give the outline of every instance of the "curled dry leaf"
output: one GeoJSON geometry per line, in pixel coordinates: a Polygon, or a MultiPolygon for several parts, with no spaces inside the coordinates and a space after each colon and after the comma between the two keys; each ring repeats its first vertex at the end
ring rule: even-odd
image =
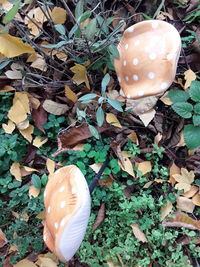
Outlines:
{"type": "Polygon", "coordinates": [[[200,206],[200,195],[198,192],[197,194],[193,196],[192,201],[194,204],[194,205],[199,206],[200,206]]]}
{"type": "Polygon", "coordinates": [[[0,227],[0,248],[1,248],[8,243],[8,241],[5,235],[1,229],[0,227]]]}
{"type": "Polygon", "coordinates": [[[127,136],[130,140],[138,145],[139,145],[139,143],[137,135],[135,131],[132,132],[132,133],[127,136]]]}
{"type": "Polygon", "coordinates": [[[185,197],[177,196],[176,195],[176,199],[177,205],[176,204],[177,209],[181,209],[179,210],[183,211],[190,213],[193,213],[195,206],[192,201],[192,200],[185,197]]]}
{"type": "Polygon", "coordinates": [[[73,77],[72,78],[73,81],[78,85],[82,84],[80,83],[85,83],[88,89],[90,89],[90,87],[89,80],[88,80],[86,67],[80,64],[75,64],[75,66],[71,67],[70,70],[74,73],[75,73],[73,77]]]}
{"type": "Polygon", "coordinates": [[[106,121],[110,124],[116,127],[122,128],[120,127],[122,127],[119,121],[115,115],[111,113],[106,113],[106,121]]]}
{"type": "Polygon", "coordinates": [[[182,194],[184,197],[189,198],[193,197],[199,190],[200,189],[196,186],[191,186],[190,190],[182,194]]]}
{"type": "Polygon", "coordinates": [[[20,168],[21,174],[22,177],[32,174],[34,172],[39,172],[37,169],[26,166],[22,166],[24,167],[20,168]]]}
{"type": "Polygon", "coordinates": [[[105,203],[102,203],[97,215],[96,219],[93,225],[91,232],[93,233],[100,225],[104,220],[105,216],[105,203]]]}
{"type": "Polygon", "coordinates": [[[40,193],[40,189],[35,188],[32,184],[29,188],[29,198],[33,198],[32,197],[34,198],[37,197],[40,193]]]}
{"type": "Polygon", "coordinates": [[[190,69],[184,72],[184,77],[186,81],[184,87],[184,89],[186,89],[191,85],[192,81],[196,80],[196,74],[190,69]]]}
{"type": "Polygon", "coordinates": [[[19,263],[12,265],[15,267],[37,267],[37,265],[30,261],[26,259],[24,259],[18,262],[19,263]]]}
{"type": "Polygon", "coordinates": [[[53,174],[55,170],[55,161],[52,160],[48,158],[46,162],[47,169],[49,173],[49,174],[53,174]]]}
{"type": "Polygon", "coordinates": [[[169,215],[171,212],[173,207],[172,203],[168,200],[166,204],[166,205],[161,208],[161,221],[163,221],[167,215],[169,215]]]}
{"type": "Polygon", "coordinates": [[[50,113],[55,115],[59,115],[63,114],[70,109],[69,108],[66,104],[64,104],[58,103],[54,101],[48,99],[44,101],[43,106],[44,110],[45,110],[50,113]]]}
{"type": "Polygon", "coordinates": [[[122,169],[123,170],[129,174],[133,177],[135,177],[134,170],[133,171],[133,166],[129,158],[130,157],[130,153],[129,155],[126,151],[122,151],[121,153],[123,165],[122,164],[119,159],[118,163],[119,165],[122,169]]]}
{"type": "Polygon", "coordinates": [[[31,143],[32,141],[32,135],[34,130],[34,126],[33,125],[29,125],[28,128],[27,128],[23,130],[19,130],[22,136],[26,139],[31,143]]]}
{"type": "Polygon", "coordinates": [[[40,147],[48,141],[48,138],[45,138],[40,136],[36,136],[34,140],[33,141],[33,146],[37,147],[38,149],[40,147]]]}
{"type": "Polygon", "coordinates": [[[132,224],[131,227],[133,231],[134,236],[140,241],[144,243],[148,242],[146,237],[144,233],[142,232],[144,231],[141,231],[138,224],[132,224]]]}
{"type": "Polygon", "coordinates": [[[181,168],[181,174],[174,174],[173,177],[176,181],[177,182],[178,182],[175,186],[176,189],[179,190],[184,190],[184,192],[186,192],[190,190],[191,189],[191,185],[194,181],[194,179],[195,175],[193,171],[188,172],[188,170],[184,168],[181,168]]]}
{"type": "Polygon", "coordinates": [[[24,130],[28,128],[29,126],[29,120],[27,119],[21,122],[16,125],[19,130],[24,130]]]}
{"type": "Polygon", "coordinates": [[[174,186],[176,182],[176,181],[173,176],[175,174],[180,174],[181,173],[181,169],[173,162],[173,163],[170,168],[169,173],[169,177],[170,175],[168,182],[172,184],[172,186],[174,186]]]}
{"type": "Polygon", "coordinates": [[[76,94],[71,90],[69,86],[65,85],[65,96],[73,102],[75,102],[73,103],[77,102],[78,99],[76,94]]]}
{"type": "Polygon", "coordinates": [[[15,124],[10,120],[9,119],[7,124],[3,123],[2,126],[3,130],[4,128],[5,133],[9,134],[13,134],[11,133],[13,132],[15,128],[15,124]]]}
{"type": "Polygon", "coordinates": [[[156,113],[154,109],[152,109],[140,115],[139,116],[139,117],[142,121],[144,124],[146,128],[148,125],[154,117],[156,113]]]}
{"type": "Polygon", "coordinates": [[[19,162],[13,162],[10,168],[10,173],[14,176],[16,180],[21,182],[22,181],[21,176],[20,166],[19,162]]]}
{"type": "Polygon", "coordinates": [[[98,173],[100,169],[101,168],[103,163],[95,163],[91,165],[89,165],[90,169],[91,167],[92,169],[95,173],[98,173]]]}
{"type": "Polygon", "coordinates": [[[142,172],[142,175],[144,175],[152,170],[152,166],[150,161],[145,161],[140,163],[139,163],[136,165],[138,169],[138,170],[142,172]]]}

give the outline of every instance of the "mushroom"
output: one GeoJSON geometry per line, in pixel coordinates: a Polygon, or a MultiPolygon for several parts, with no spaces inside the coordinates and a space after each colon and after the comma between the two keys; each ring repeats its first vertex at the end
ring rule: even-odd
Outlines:
{"type": "Polygon", "coordinates": [[[121,88],[125,97],[129,99],[134,99],[137,106],[140,102],[140,106],[137,113],[143,113],[148,107],[141,106],[141,102],[145,103],[148,102],[149,106],[154,105],[157,101],[158,97],[164,93],[171,85],[175,77],[177,67],[177,63],[180,55],[181,47],[181,41],[179,33],[174,26],[166,22],[158,20],[149,20],[140,22],[126,29],[118,46],[120,57],[119,59],[115,58],[114,63],[115,68],[121,88]],[[146,99],[144,102],[138,99],[146,99]],[[154,96],[152,99],[148,96],[154,96]]]}
{"type": "Polygon", "coordinates": [[[91,200],[88,186],[84,176],[78,167],[74,165],[68,165],[70,166],[63,167],[56,171],[49,180],[46,186],[44,194],[45,216],[43,238],[48,248],[62,261],[67,261],[71,259],[78,249],[84,237],[88,223],[91,207],[91,200]]]}

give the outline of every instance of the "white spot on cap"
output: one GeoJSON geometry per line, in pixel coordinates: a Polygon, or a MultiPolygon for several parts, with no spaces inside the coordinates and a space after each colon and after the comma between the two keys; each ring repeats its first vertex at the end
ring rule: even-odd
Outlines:
{"type": "Polygon", "coordinates": [[[134,74],[133,76],[133,80],[137,81],[138,79],[138,75],[134,74]]]}
{"type": "Polygon", "coordinates": [[[76,188],[73,187],[72,190],[72,194],[75,194],[77,192],[76,188]]]}
{"type": "Polygon", "coordinates": [[[121,77],[118,77],[119,84],[121,81],[121,77]]]}
{"type": "Polygon", "coordinates": [[[51,207],[49,205],[47,211],[49,214],[51,211],[51,207]]]}
{"type": "Polygon", "coordinates": [[[60,204],[60,207],[63,208],[66,206],[66,201],[62,201],[60,204]]]}
{"type": "Polygon", "coordinates": [[[157,56],[156,53],[150,53],[149,56],[150,59],[152,60],[156,59],[157,56]]]}
{"type": "Polygon", "coordinates": [[[168,87],[168,83],[164,82],[160,84],[162,85],[159,87],[163,90],[167,89],[168,87]]]}
{"type": "Polygon", "coordinates": [[[125,77],[126,81],[129,81],[129,77],[127,76],[125,77]]]}
{"type": "Polygon", "coordinates": [[[140,44],[140,40],[136,40],[134,43],[135,46],[138,46],[140,44]]]}
{"type": "Polygon", "coordinates": [[[126,45],[124,46],[127,51],[128,48],[128,44],[124,44],[126,45]]]}
{"type": "Polygon", "coordinates": [[[152,24],[152,28],[155,29],[158,27],[158,21],[153,21],[152,24]]]}
{"type": "Polygon", "coordinates": [[[123,62],[124,67],[125,66],[126,66],[127,63],[125,59],[123,62]]]}
{"type": "Polygon", "coordinates": [[[63,218],[60,223],[60,226],[64,226],[65,222],[64,218],[63,218]]]}
{"type": "Polygon", "coordinates": [[[172,60],[174,56],[171,52],[170,54],[167,55],[167,60],[172,60]]]}
{"type": "Polygon", "coordinates": [[[133,61],[133,65],[137,65],[139,62],[137,58],[134,58],[133,61]]]}
{"type": "Polygon", "coordinates": [[[128,32],[133,32],[134,30],[134,26],[129,27],[128,30],[127,28],[128,32]]]}
{"type": "Polygon", "coordinates": [[[152,79],[156,76],[155,75],[153,72],[149,72],[148,74],[148,78],[151,79],[152,79]]]}
{"type": "Polygon", "coordinates": [[[63,187],[60,187],[59,192],[63,192],[65,190],[65,186],[61,186],[63,187]]]}
{"type": "Polygon", "coordinates": [[[139,96],[143,96],[144,95],[144,91],[142,90],[140,90],[137,95],[139,96]]]}
{"type": "Polygon", "coordinates": [[[44,199],[46,196],[46,191],[44,191],[44,199]]]}
{"type": "Polygon", "coordinates": [[[129,100],[131,98],[130,94],[128,94],[127,97],[129,100]]]}
{"type": "Polygon", "coordinates": [[[55,222],[54,226],[56,230],[57,229],[58,229],[59,224],[57,223],[59,222],[55,222]]]}
{"type": "Polygon", "coordinates": [[[45,234],[43,237],[43,238],[46,243],[47,238],[45,234]]]}

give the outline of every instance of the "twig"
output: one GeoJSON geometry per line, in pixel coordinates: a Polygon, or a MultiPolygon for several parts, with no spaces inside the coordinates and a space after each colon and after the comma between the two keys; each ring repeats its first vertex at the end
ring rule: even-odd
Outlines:
{"type": "Polygon", "coordinates": [[[165,0],[162,0],[158,8],[154,14],[153,17],[153,19],[156,18],[156,17],[159,13],[163,7],[165,3],[165,0]]]}

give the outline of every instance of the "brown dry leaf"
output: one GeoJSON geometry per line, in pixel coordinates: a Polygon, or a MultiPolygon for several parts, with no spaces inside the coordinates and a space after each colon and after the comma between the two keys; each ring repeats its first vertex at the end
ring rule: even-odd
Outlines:
{"type": "Polygon", "coordinates": [[[135,131],[132,132],[132,133],[127,136],[130,140],[138,145],[139,143],[137,135],[135,131]]]}
{"type": "Polygon", "coordinates": [[[24,259],[18,262],[19,263],[12,265],[15,267],[37,267],[37,265],[27,259],[24,259]]]}
{"type": "Polygon", "coordinates": [[[173,212],[173,217],[167,217],[162,223],[163,226],[168,227],[182,227],[194,230],[200,230],[200,220],[195,220],[188,216],[187,214],[179,212],[175,212],[174,214],[173,212]]]}
{"type": "Polygon", "coordinates": [[[144,243],[148,242],[146,237],[144,233],[142,232],[144,231],[141,231],[138,224],[132,224],[131,227],[133,231],[134,236],[140,241],[144,243]]]}
{"type": "Polygon", "coordinates": [[[29,120],[27,119],[21,122],[16,125],[19,130],[24,130],[28,128],[29,126],[29,120]]]}
{"type": "Polygon", "coordinates": [[[2,93],[5,92],[16,91],[14,90],[16,89],[11,86],[7,85],[2,88],[4,89],[0,89],[1,94],[2,93]]]}
{"type": "Polygon", "coordinates": [[[67,60],[68,56],[67,54],[61,51],[57,50],[56,49],[53,53],[52,51],[52,55],[54,55],[59,59],[64,62],[65,61],[67,60]]]}
{"type": "Polygon", "coordinates": [[[128,173],[133,177],[135,177],[134,171],[133,170],[133,166],[129,158],[130,157],[130,153],[129,155],[126,151],[122,151],[121,156],[122,154],[123,162],[123,166],[119,160],[118,163],[119,165],[122,169],[123,170],[128,173]]]}
{"type": "Polygon", "coordinates": [[[73,102],[75,102],[73,103],[77,102],[78,99],[75,93],[71,90],[69,86],[65,85],[65,96],[73,102]]]}
{"type": "Polygon", "coordinates": [[[49,174],[53,174],[55,170],[55,165],[56,165],[55,161],[52,160],[48,158],[46,162],[46,166],[49,173],[49,174]]]}
{"type": "Polygon", "coordinates": [[[168,96],[168,91],[159,99],[166,105],[172,105],[173,103],[168,96]]]}
{"type": "Polygon", "coordinates": [[[40,105],[40,101],[36,98],[34,97],[30,94],[28,94],[29,102],[31,105],[33,109],[38,109],[40,105]]]}
{"type": "Polygon", "coordinates": [[[184,197],[191,198],[192,197],[198,192],[199,188],[196,186],[191,186],[190,190],[182,194],[184,197]]]}
{"type": "Polygon", "coordinates": [[[75,66],[71,67],[70,70],[74,73],[75,73],[73,77],[72,78],[73,81],[76,82],[77,85],[79,85],[84,82],[89,90],[90,88],[90,86],[89,81],[87,75],[87,71],[85,66],[79,64],[75,64],[75,66]]]}
{"type": "Polygon", "coordinates": [[[115,115],[111,113],[106,113],[106,121],[110,124],[116,127],[122,128],[120,127],[122,127],[119,121],[115,115]]]}
{"type": "Polygon", "coordinates": [[[167,182],[166,180],[155,178],[154,181],[158,183],[162,183],[167,182]]]}
{"type": "Polygon", "coordinates": [[[139,117],[142,121],[144,124],[146,128],[148,125],[154,117],[156,112],[154,109],[152,109],[140,115],[139,116],[139,117]]]}
{"type": "Polygon", "coordinates": [[[142,172],[142,175],[144,175],[152,170],[152,166],[150,161],[143,161],[145,162],[138,163],[137,166],[138,170],[142,172]]]}
{"type": "Polygon", "coordinates": [[[192,201],[192,200],[185,197],[177,196],[176,195],[176,199],[177,205],[176,204],[177,209],[181,209],[179,210],[184,211],[188,213],[193,213],[195,206],[192,201]]]}
{"type": "Polygon", "coordinates": [[[170,167],[169,174],[170,176],[168,182],[172,184],[172,186],[174,186],[176,182],[176,181],[173,177],[174,174],[180,174],[181,173],[181,169],[173,162],[172,166],[170,167]]]}
{"type": "Polygon", "coordinates": [[[198,193],[192,197],[192,202],[195,204],[193,205],[200,206],[200,194],[198,193]]]}
{"type": "Polygon", "coordinates": [[[184,72],[184,78],[186,81],[184,87],[184,89],[186,89],[191,85],[192,81],[196,80],[196,74],[190,69],[184,72]]]}
{"type": "Polygon", "coordinates": [[[99,210],[95,221],[92,228],[91,232],[93,233],[100,225],[103,221],[105,217],[105,203],[102,203],[99,210]]]}
{"type": "Polygon", "coordinates": [[[38,149],[40,147],[48,141],[48,138],[45,138],[40,136],[36,136],[34,140],[33,141],[33,146],[37,147],[38,149]]]}
{"type": "Polygon", "coordinates": [[[39,255],[38,257],[38,261],[37,259],[36,264],[40,266],[41,267],[57,267],[58,265],[52,258],[48,257],[45,255],[39,255]]]}
{"type": "Polygon", "coordinates": [[[25,109],[24,108],[23,103],[22,105],[21,101],[17,100],[16,101],[10,109],[8,113],[8,118],[12,121],[17,124],[27,119],[27,114],[25,109]]]}
{"type": "Polygon", "coordinates": [[[47,67],[45,59],[41,56],[42,55],[37,54],[37,57],[30,66],[33,68],[38,69],[45,72],[46,70],[47,72],[47,67]]]}
{"type": "Polygon", "coordinates": [[[161,221],[163,221],[164,220],[166,216],[170,214],[173,208],[173,207],[172,203],[168,200],[165,206],[163,207],[161,207],[161,221]]]}
{"type": "Polygon", "coordinates": [[[157,146],[162,139],[162,135],[163,134],[159,133],[154,137],[154,144],[157,144],[157,146]]]}
{"type": "Polygon", "coordinates": [[[9,255],[11,252],[15,252],[19,251],[19,250],[18,246],[14,244],[15,245],[11,245],[9,249],[9,255]]]}
{"type": "Polygon", "coordinates": [[[41,212],[35,217],[42,220],[46,219],[45,218],[45,210],[41,212]]]}
{"type": "Polygon", "coordinates": [[[31,143],[32,141],[32,135],[34,130],[34,126],[30,125],[29,126],[29,127],[23,130],[19,130],[23,137],[31,143]]]}
{"type": "Polygon", "coordinates": [[[20,168],[21,174],[22,177],[32,174],[34,172],[39,172],[37,169],[26,166],[22,166],[24,167],[20,168]]]}
{"type": "Polygon", "coordinates": [[[103,163],[95,163],[91,165],[89,165],[90,169],[91,167],[92,169],[95,173],[98,173],[100,169],[101,168],[103,163]]]}
{"type": "Polygon", "coordinates": [[[41,31],[42,25],[42,23],[37,22],[36,19],[33,18],[31,22],[31,20],[28,21],[27,25],[30,30],[30,33],[35,36],[39,35],[41,31]]]}
{"type": "Polygon", "coordinates": [[[14,176],[16,180],[21,182],[22,180],[20,168],[20,166],[19,162],[13,162],[10,168],[10,173],[14,176]]]}
{"type": "Polygon", "coordinates": [[[67,16],[67,13],[65,9],[58,7],[54,7],[51,13],[51,17],[55,24],[64,24],[66,20],[67,16]]]}
{"type": "Polygon", "coordinates": [[[3,130],[4,128],[5,133],[9,134],[13,134],[11,133],[13,132],[15,128],[15,124],[10,120],[9,119],[7,124],[3,123],[2,126],[3,130]]]}
{"type": "Polygon", "coordinates": [[[98,182],[99,185],[105,188],[109,188],[112,187],[113,183],[113,180],[111,176],[109,176],[103,179],[99,179],[98,182]]]}
{"type": "Polygon", "coordinates": [[[181,174],[173,174],[173,178],[178,182],[175,186],[176,189],[179,190],[184,190],[184,192],[186,192],[190,190],[191,189],[191,185],[194,181],[194,179],[195,175],[193,171],[188,172],[187,169],[183,168],[181,168],[181,174]]]}
{"type": "Polygon", "coordinates": [[[1,229],[0,227],[0,248],[1,248],[8,243],[8,241],[5,235],[1,229]]]}
{"type": "Polygon", "coordinates": [[[184,135],[182,130],[180,133],[180,139],[177,145],[176,144],[177,147],[184,146],[186,145],[184,139],[184,135]]]}
{"type": "Polygon", "coordinates": [[[65,113],[65,112],[69,110],[69,107],[65,104],[58,103],[54,101],[48,99],[43,102],[43,106],[44,110],[45,110],[49,113],[56,115],[60,115],[65,113]]]}
{"type": "Polygon", "coordinates": [[[40,189],[35,188],[32,184],[29,188],[29,198],[33,198],[31,197],[36,198],[40,193],[40,189]]]}

